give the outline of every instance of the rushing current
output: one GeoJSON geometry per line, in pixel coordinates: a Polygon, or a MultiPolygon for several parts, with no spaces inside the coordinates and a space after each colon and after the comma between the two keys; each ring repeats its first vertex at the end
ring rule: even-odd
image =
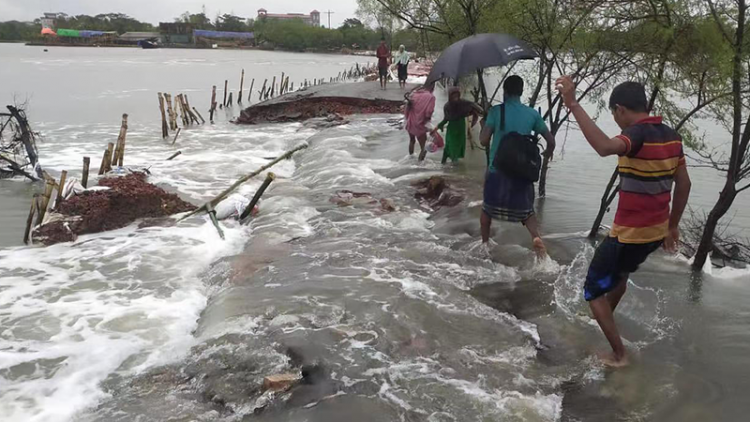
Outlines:
{"type": "MultiPolygon", "coordinates": [[[[408,156],[405,133],[398,128],[398,115],[353,116],[344,126],[322,129],[301,123],[240,126],[228,122],[240,109],[221,110],[216,123],[183,130],[175,145],[161,139],[157,92],[186,93],[201,113],[208,109],[212,84],[238,90],[240,70],[245,68],[245,87],[284,72],[294,81],[328,77],[370,59],[346,56],[239,51],[48,48],[0,45],[0,97],[4,103],[26,103],[32,128],[40,133],[41,165],[55,177],[63,170],[78,178],[84,154],[97,163],[107,143],[116,141],[122,112],[130,115],[125,165],[151,169],[150,181],[197,205],[293,146],[306,143],[309,148],[273,168],[278,177],[264,196],[259,214],[247,227],[226,220],[223,241],[206,217],[151,221],[49,247],[21,246],[23,228],[31,197],[40,187],[19,179],[0,181],[0,420],[9,421],[739,421],[748,418],[750,379],[750,270],[724,268],[693,275],[686,259],[656,252],[633,278],[617,316],[634,364],[624,370],[606,370],[594,356],[607,346],[582,297],[582,282],[595,246],[585,239],[615,161],[599,159],[573,127],[561,129],[546,198],[536,204],[551,258],[540,262],[532,256],[530,240],[521,225],[495,224],[492,245],[485,249],[478,240],[484,153],[471,150],[461,164],[442,166],[434,153],[423,164],[408,156]],[[457,206],[435,209],[415,198],[415,182],[441,174],[463,199],[457,206]],[[262,393],[264,376],[298,372],[305,369],[306,381],[285,395],[262,393]],[[340,204],[343,190],[369,194],[340,204]],[[383,211],[381,198],[395,205],[396,211],[383,211]],[[170,162],[164,160],[179,149],[183,154],[170,162]]],[[[705,211],[715,199],[722,180],[708,169],[694,168],[691,207],[705,211]]],[[[732,228],[750,230],[747,195],[735,204],[732,228]]],[[[703,129],[719,141],[727,135],[706,121],[703,129]]],[[[238,193],[250,196],[263,178],[245,184],[238,193]]],[[[606,112],[598,120],[613,135],[617,130],[606,112]]]]}

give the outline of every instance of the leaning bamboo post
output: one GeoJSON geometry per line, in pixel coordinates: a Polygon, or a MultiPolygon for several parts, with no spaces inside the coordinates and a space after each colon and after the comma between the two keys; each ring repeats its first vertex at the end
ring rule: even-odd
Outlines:
{"type": "Polygon", "coordinates": [[[223,103],[222,103],[225,108],[227,105],[227,94],[228,84],[228,80],[225,80],[224,96],[223,103]]]}
{"type": "Polygon", "coordinates": [[[253,209],[260,199],[260,198],[273,180],[275,179],[275,175],[273,172],[269,172],[266,178],[260,188],[256,192],[247,208],[243,212],[240,217],[241,224],[247,224],[248,221],[253,209]]]}
{"type": "MultiPolygon", "coordinates": [[[[302,144],[288,151],[257,170],[240,178],[228,188],[223,191],[213,199],[209,203],[214,207],[225,198],[233,191],[246,182],[269,168],[277,164],[283,160],[291,157],[295,153],[309,146],[306,144],[302,144]]],[[[198,213],[206,210],[206,203],[196,210],[192,211],[178,221],[184,220],[198,213]]]]}
{"type": "Polygon", "coordinates": [[[180,117],[183,123],[184,128],[190,124],[190,122],[189,117],[185,111],[184,102],[182,98],[182,94],[178,94],[175,98],[176,103],[179,105],[180,117]]]}
{"type": "Polygon", "coordinates": [[[46,213],[47,208],[49,205],[50,199],[56,183],[52,180],[47,180],[45,187],[45,192],[41,202],[41,206],[39,210],[38,209],[37,220],[36,225],[38,226],[42,224],[46,213]]]}
{"type": "Polygon", "coordinates": [[[195,124],[200,125],[200,121],[196,115],[193,111],[193,109],[190,105],[188,98],[186,94],[183,94],[183,99],[186,112],[188,115],[190,120],[194,122],[195,124]]]}
{"type": "Polygon", "coordinates": [[[38,194],[35,194],[32,199],[29,215],[28,214],[23,240],[24,244],[29,244],[30,236],[33,223],[33,218],[36,210],[38,206],[37,204],[38,194]]]}
{"type": "Polygon", "coordinates": [[[82,179],[81,183],[84,188],[87,188],[89,173],[90,161],[90,157],[83,157],[83,166],[82,179]]]}
{"type": "Polygon", "coordinates": [[[172,144],[173,146],[176,142],[177,138],[179,135],[181,131],[181,130],[179,127],[174,137],[172,144]]]}
{"type": "Polygon", "coordinates": [[[245,72],[243,68],[242,70],[241,75],[240,87],[237,100],[237,103],[240,104],[242,103],[242,96],[244,84],[244,76],[245,72]]]}
{"type": "Polygon", "coordinates": [[[263,101],[263,95],[265,94],[267,85],[268,79],[266,78],[261,89],[261,91],[259,91],[259,100],[263,101]]]}
{"type": "Polygon", "coordinates": [[[214,121],[214,113],[216,109],[216,88],[215,84],[212,88],[212,92],[210,108],[209,110],[210,116],[210,122],[213,123],[214,121]]]}
{"type": "Polygon", "coordinates": [[[167,139],[168,135],[168,126],[166,118],[164,101],[165,101],[162,93],[158,93],[159,105],[161,114],[162,124],[162,137],[167,139]]]}
{"type": "Polygon", "coordinates": [[[115,152],[115,157],[113,163],[118,166],[122,167],[123,165],[126,138],[128,127],[127,122],[128,118],[128,114],[123,114],[120,132],[117,141],[115,152]]]}
{"type": "Polygon", "coordinates": [[[67,176],[67,172],[68,171],[64,170],[61,172],[60,181],[57,190],[57,194],[55,202],[55,207],[58,207],[60,203],[61,203],[63,199],[63,195],[65,187],[67,176]]]}
{"type": "Polygon", "coordinates": [[[271,98],[273,98],[275,94],[276,79],[275,75],[273,78],[273,82],[272,82],[270,94],[271,98]]]}
{"type": "Polygon", "coordinates": [[[193,110],[196,115],[197,113],[198,118],[201,120],[202,124],[205,124],[206,121],[205,120],[199,112],[195,107],[192,107],[192,111],[193,110]]]}
{"type": "Polygon", "coordinates": [[[108,171],[112,170],[112,161],[114,150],[114,144],[112,143],[108,143],[107,154],[106,171],[108,171]]]}
{"type": "Polygon", "coordinates": [[[225,238],[223,231],[216,216],[216,212],[213,207],[209,202],[205,205],[208,214],[219,235],[222,240],[226,239],[225,238]]]}
{"type": "Polygon", "coordinates": [[[181,151],[177,151],[177,152],[170,156],[166,161],[170,161],[176,157],[182,154],[181,151]]]}
{"type": "Polygon", "coordinates": [[[98,175],[102,175],[106,172],[107,162],[108,153],[107,149],[105,149],[101,162],[98,173],[98,175]]]}
{"type": "Polygon", "coordinates": [[[251,82],[250,90],[249,91],[247,100],[249,101],[247,102],[251,102],[253,101],[251,99],[253,90],[255,79],[254,77],[251,82]]]}

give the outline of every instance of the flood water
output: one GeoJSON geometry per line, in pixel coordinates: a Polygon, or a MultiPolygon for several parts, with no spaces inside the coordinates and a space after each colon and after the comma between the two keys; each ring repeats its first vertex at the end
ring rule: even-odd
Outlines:
{"type": "MultiPolygon", "coordinates": [[[[742,421],[750,411],[750,270],[717,268],[710,274],[692,274],[686,260],[657,252],[629,282],[629,290],[617,314],[634,363],[616,372],[603,368],[593,356],[607,347],[582,297],[582,282],[594,249],[585,237],[616,160],[597,157],[574,128],[561,130],[546,199],[536,204],[552,260],[537,263],[521,225],[494,224],[493,245],[488,251],[478,242],[484,153],[473,150],[460,165],[441,167],[437,153],[421,164],[407,156],[405,134],[391,124],[395,116],[359,116],[340,128],[318,129],[297,123],[238,127],[228,121],[240,108],[220,112],[216,124],[184,129],[174,146],[161,139],[157,92],[187,93],[193,106],[206,113],[212,85],[238,90],[240,69],[245,68],[245,85],[286,72],[297,85],[302,79],[328,78],[366,58],[251,51],[157,50],[85,48],[43,48],[0,44],[0,97],[5,103],[26,102],[32,127],[44,137],[39,146],[42,166],[55,177],[64,169],[77,178],[85,154],[96,166],[107,143],[116,141],[122,113],[130,114],[125,165],[151,168],[151,181],[198,205],[287,149],[306,142],[310,148],[273,168],[278,177],[264,197],[260,215],[247,227],[224,221],[226,240],[222,241],[206,217],[193,217],[177,225],[164,220],[95,235],[46,248],[21,246],[23,226],[35,186],[23,180],[0,180],[0,420],[16,421],[742,421]],[[434,210],[414,199],[414,181],[441,174],[465,197],[458,206],[434,210]],[[277,398],[261,394],[263,376],[298,371],[303,366],[310,381],[277,398]],[[329,200],[341,190],[369,193],[374,200],[391,199],[398,209],[387,213],[365,198],[343,208],[329,200]],[[179,149],[183,154],[170,162],[164,160],[179,149]]],[[[693,208],[704,209],[715,199],[722,181],[706,169],[693,169],[693,208]]],[[[750,231],[747,195],[736,203],[733,227],[750,231]]],[[[606,112],[599,120],[610,134],[617,133],[606,112]]],[[[239,190],[248,196],[260,185],[260,177],[239,190]]],[[[707,124],[706,131],[721,140],[718,129],[707,124]]]]}

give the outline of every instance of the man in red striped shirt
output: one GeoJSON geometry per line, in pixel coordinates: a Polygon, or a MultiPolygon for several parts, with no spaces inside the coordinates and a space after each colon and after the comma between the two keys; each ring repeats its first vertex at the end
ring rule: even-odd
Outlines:
{"type": "Polygon", "coordinates": [[[635,272],[650,254],[662,246],[669,252],[675,252],[679,238],[679,223],[688,200],[691,184],[686,166],[680,134],[661,122],[661,117],[649,116],[644,86],[635,82],[625,82],[614,88],[609,100],[609,107],[622,133],[612,138],[608,137],[593,121],[576,100],[576,87],[568,76],[558,79],[556,84],[566,106],[570,109],[588,142],[600,156],[618,155],[618,169],[620,177],[620,197],[613,226],[608,237],[599,244],[589,269],[584,287],[584,294],[594,316],[612,348],[613,354],[604,358],[604,363],[614,366],[627,365],[626,351],[614,320],[614,311],[625,292],[630,273],[635,272]],[[674,201],[670,210],[674,183],[674,201]]]}

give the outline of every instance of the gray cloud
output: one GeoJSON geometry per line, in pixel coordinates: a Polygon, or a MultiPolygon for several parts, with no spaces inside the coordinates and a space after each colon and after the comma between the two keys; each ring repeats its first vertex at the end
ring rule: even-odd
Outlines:
{"type": "MultiPolygon", "coordinates": [[[[212,18],[218,13],[230,13],[249,18],[255,18],[258,8],[265,8],[272,13],[286,13],[291,12],[308,13],[314,9],[324,12],[330,9],[335,13],[331,15],[331,23],[333,27],[340,25],[343,20],[354,16],[357,7],[356,0],[257,0],[250,1],[232,0],[213,0],[209,1],[195,0],[0,0],[0,21],[15,20],[30,21],[41,16],[45,12],[63,12],[70,15],[83,14],[93,15],[112,12],[125,13],[137,19],[155,24],[161,21],[171,21],[185,11],[199,13],[205,4],[207,13],[212,18]]],[[[327,24],[328,16],[322,13],[321,22],[327,24]]]]}

